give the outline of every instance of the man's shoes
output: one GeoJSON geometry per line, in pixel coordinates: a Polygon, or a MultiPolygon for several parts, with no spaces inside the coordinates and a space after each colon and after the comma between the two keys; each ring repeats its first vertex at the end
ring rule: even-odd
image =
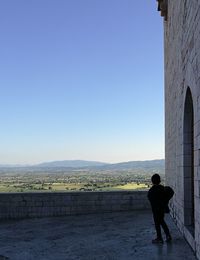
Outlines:
{"type": "Polygon", "coordinates": [[[157,239],[153,239],[152,242],[154,244],[163,244],[163,239],[161,238],[162,239],[158,238],[155,238],[157,239]]]}
{"type": "Polygon", "coordinates": [[[172,241],[172,239],[171,235],[167,235],[166,238],[165,242],[166,241],[168,243],[172,241]]]}

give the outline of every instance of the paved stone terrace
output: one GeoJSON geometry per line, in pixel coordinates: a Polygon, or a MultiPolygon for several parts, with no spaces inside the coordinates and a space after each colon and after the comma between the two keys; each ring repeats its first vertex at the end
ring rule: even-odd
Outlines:
{"type": "Polygon", "coordinates": [[[30,219],[2,221],[0,224],[0,259],[21,260],[73,260],[77,259],[90,260],[127,260],[131,259],[140,260],[146,259],[151,260],[192,260],[196,259],[192,251],[180,234],[169,216],[165,217],[168,223],[172,232],[173,240],[172,244],[155,245],[151,244],[151,240],[155,235],[151,212],[149,211],[131,211],[127,212],[81,215],[60,217],[36,219],[30,219]]]}

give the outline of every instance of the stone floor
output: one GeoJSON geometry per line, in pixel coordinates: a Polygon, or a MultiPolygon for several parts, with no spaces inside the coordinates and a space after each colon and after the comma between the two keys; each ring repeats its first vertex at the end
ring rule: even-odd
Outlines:
{"type": "Polygon", "coordinates": [[[196,259],[192,251],[180,234],[169,216],[165,217],[169,224],[173,237],[173,241],[171,244],[155,245],[151,244],[151,239],[155,236],[151,213],[147,211],[135,211],[131,212],[110,213],[91,215],[73,216],[52,218],[34,219],[30,219],[14,221],[8,221],[0,223],[0,259],[21,260],[73,260],[77,259],[90,260],[115,260],[122,259],[127,260],[131,259],[140,260],[146,259],[151,260],[191,260],[196,259]]]}

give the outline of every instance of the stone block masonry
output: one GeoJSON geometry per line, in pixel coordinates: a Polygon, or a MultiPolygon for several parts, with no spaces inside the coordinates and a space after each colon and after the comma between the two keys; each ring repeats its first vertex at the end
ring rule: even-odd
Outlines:
{"type": "Polygon", "coordinates": [[[59,192],[37,193],[0,193],[0,219],[16,219],[25,218],[63,216],[67,215],[88,214],[97,213],[112,212],[125,211],[140,210],[149,209],[150,205],[148,200],[146,191],[116,191],[111,192],[67,192],[63,193],[59,192]]]}
{"type": "MultiPolygon", "coordinates": [[[[172,214],[178,226],[193,249],[194,249],[199,260],[200,258],[200,165],[200,72],[200,1],[194,0],[167,0],[167,19],[164,23],[165,53],[165,157],[165,167],[167,184],[173,187],[175,194],[172,205],[172,214]]],[[[164,0],[158,0],[159,4],[164,0]]]]}

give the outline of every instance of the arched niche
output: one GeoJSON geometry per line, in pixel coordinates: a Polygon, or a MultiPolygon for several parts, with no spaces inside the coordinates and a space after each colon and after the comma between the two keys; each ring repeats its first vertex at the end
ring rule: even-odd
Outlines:
{"type": "Polygon", "coordinates": [[[186,94],[184,110],[184,114],[183,137],[183,166],[184,166],[183,170],[184,176],[183,175],[184,181],[184,224],[189,231],[190,231],[193,236],[194,234],[194,228],[195,222],[194,215],[194,112],[192,94],[190,88],[188,87],[186,94]]]}

